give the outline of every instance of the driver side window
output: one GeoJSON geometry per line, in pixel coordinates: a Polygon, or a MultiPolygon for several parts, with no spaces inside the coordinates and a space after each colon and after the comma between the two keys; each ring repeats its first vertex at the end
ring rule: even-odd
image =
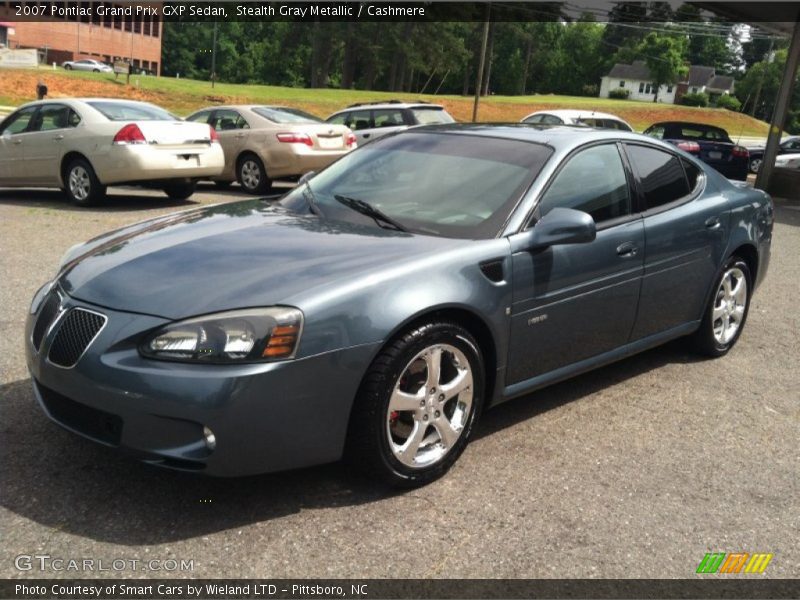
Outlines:
{"type": "Polygon", "coordinates": [[[33,106],[21,110],[9,117],[3,125],[0,131],[0,135],[12,135],[24,132],[28,127],[31,120],[38,107],[37,106],[33,106]]]}
{"type": "Polygon", "coordinates": [[[554,208],[559,207],[573,209],[589,213],[597,224],[629,215],[631,211],[631,196],[625,171],[616,144],[605,144],[586,149],[571,157],[554,179],[540,201],[537,210],[539,218],[543,217],[554,208]]]}

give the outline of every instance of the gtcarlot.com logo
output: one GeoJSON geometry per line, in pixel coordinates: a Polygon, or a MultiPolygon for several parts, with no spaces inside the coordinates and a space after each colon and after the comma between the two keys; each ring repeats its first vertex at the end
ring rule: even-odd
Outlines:
{"type": "Polygon", "coordinates": [[[15,557],[14,564],[19,571],[44,571],[93,572],[105,571],[110,572],[137,571],[170,572],[175,571],[194,571],[194,559],[159,559],[155,558],[144,560],[132,558],[117,558],[109,559],[56,557],[49,555],[32,555],[22,554],[15,557]]]}
{"type": "Polygon", "coordinates": [[[719,552],[717,553],[706,553],[704,557],[698,566],[696,572],[702,574],[716,574],[763,573],[766,569],[773,557],[773,553],[754,553],[752,554],[744,552],[730,553],[719,552]]]}

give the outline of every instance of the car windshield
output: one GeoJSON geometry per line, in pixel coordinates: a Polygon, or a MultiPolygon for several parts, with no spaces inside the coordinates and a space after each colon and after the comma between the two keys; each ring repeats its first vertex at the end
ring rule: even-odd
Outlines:
{"type": "Polygon", "coordinates": [[[180,120],[176,116],[154,105],[144,103],[124,102],[117,102],[95,101],[87,104],[97,110],[107,118],[112,121],[171,121],[180,120]]]}
{"type": "MultiPolygon", "coordinates": [[[[351,199],[367,203],[408,231],[425,234],[471,239],[493,238],[500,232],[510,213],[552,154],[552,149],[543,145],[524,141],[436,132],[411,132],[376,140],[347,155],[308,181],[316,206],[324,217],[361,222],[365,220],[364,210],[356,211],[352,202],[343,202],[337,198],[351,199]]],[[[283,205],[298,211],[307,211],[309,191],[306,186],[299,186],[282,199],[283,205]]]]}
{"type": "Polygon", "coordinates": [[[455,122],[451,115],[447,111],[442,108],[436,107],[426,108],[419,107],[413,108],[411,110],[418,124],[432,124],[451,123],[455,122]]]}
{"type": "Polygon", "coordinates": [[[291,108],[277,107],[256,107],[251,110],[257,114],[275,123],[287,124],[294,123],[322,123],[322,119],[301,110],[291,108]]]}

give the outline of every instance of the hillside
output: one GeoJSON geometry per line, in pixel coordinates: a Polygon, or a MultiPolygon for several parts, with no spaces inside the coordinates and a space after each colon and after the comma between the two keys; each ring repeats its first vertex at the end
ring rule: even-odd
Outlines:
{"type": "MultiPolygon", "coordinates": [[[[0,77],[0,105],[15,105],[34,99],[36,82],[41,78],[48,86],[51,98],[74,96],[124,97],[152,102],[165,107],[182,116],[207,105],[225,103],[274,103],[300,108],[323,117],[352,103],[397,98],[443,103],[456,119],[466,121],[471,120],[472,98],[457,96],[440,96],[351,90],[294,88],[254,85],[218,84],[213,90],[209,82],[181,79],[132,76],[130,86],[125,85],[124,76],[115,81],[113,75],[69,72],[59,70],[42,69],[37,70],[3,71],[0,77]]],[[[713,124],[725,128],[735,140],[738,136],[765,137],[768,131],[768,124],[745,115],[721,109],[699,108],[642,102],[580,97],[545,95],[527,96],[492,96],[481,100],[479,121],[517,121],[531,112],[544,109],[571,108],[611,112],[623,118],[640,131],[655,122],[666,120],[685,120],[713,124]]]]}

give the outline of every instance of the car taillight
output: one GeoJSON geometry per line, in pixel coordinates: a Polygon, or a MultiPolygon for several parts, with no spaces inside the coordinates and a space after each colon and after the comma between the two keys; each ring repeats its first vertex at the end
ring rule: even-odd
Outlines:
{"type": "Polygon", "coordinates": [[[132,124],[125,125],[115,136],[113,140],[113,144],[143,144],[147,142],[140,128],[136,124],[130,123],[132,124]]]}
{"type": "Polygon", "coordinates": [[[297,143],[304,144],[310,147],[314,146],[311,138],[308,134],[292,133],[278,133],[277,137],[280,142],[287,143],[297,143]]]}
{"type": "Polygon", "coordinates": [[[346,146],[351,147],[356,144],[357,139],[355,134],[351,132],[346,135],[346,146]]]}
{"type": "Polygon", "coordinates": [[[213,143],[219,143],[219,137],[214,127],[210,126],[210,142],[213,143]]]}
{"type": "Polygon", "coordinates": [[[700,147],[697,142],[685,141],[681,141],[677,143],[677,147],[687,152],[694,153],[700,153],[700,147]]]}
{"type": "Polygon", "coordinates": [[[747,148],[737,145],[733,147],[732,154],[736,157],[740,157],[749,158],[749,152],[747,148]]]}

